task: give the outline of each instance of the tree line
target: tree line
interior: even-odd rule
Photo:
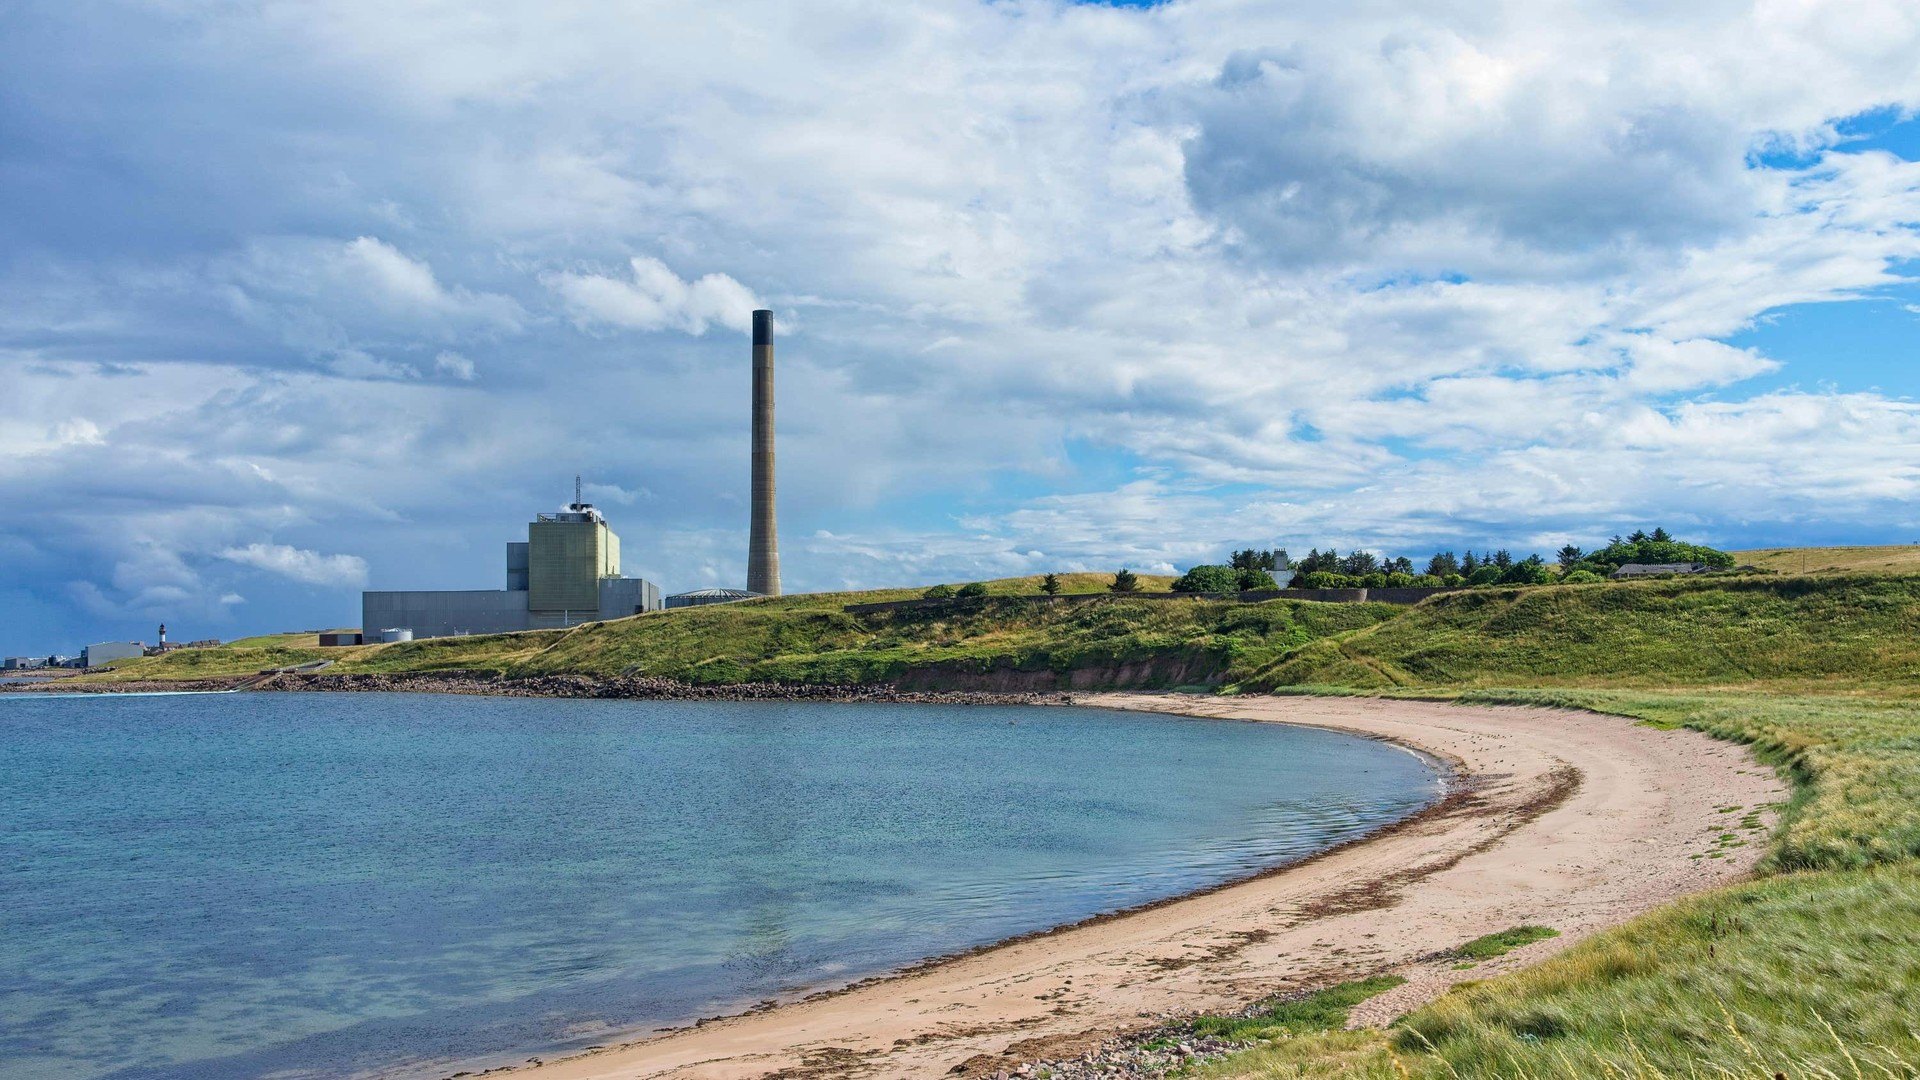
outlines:
[[[1485,552],[1447,550],[1430,555],[1423,568],[1406,556],[1385,556],[1362,550],[1343,553],[1315,548],[1297,562],[1289,558],[1285,549],[1235,551],[1227,565],[1204,565],[1191,568],[1171,586],[1181,592],[1228,592],[1278,588],[1274,571],[1285,572],[1288,587],[1313,589],[1519,585],[1598,582],[1627,563],[1699,563],[1719,569],[1731,568],[1735,561],[1728,552],[1677,540],[1663,528],[1611,537],[1605,545],[1590,552],[1570,543],[1556,551],[1551,561],[1536,553],[1518,556],[1506,548]]]

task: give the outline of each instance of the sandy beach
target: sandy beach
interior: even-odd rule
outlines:
[[[1361,1007],[1355,1021],[1378,1024],[1444,991],[1449,984],[1525,964],[1678,896],[1727,883],[1748,873],[1763,844],[1718,850],[1714,840],[1746,810],[1785,798],[1785,784],[1741,748],[1694,732],[1655,730],[1624,719],[1577,712],[1366,699],[1230,698],[1107,693],[1079,698],[1082,704],[1251,721],[1303,723],[1389,739],[1449,763],[1459,789],[1440,806],[1377,836],[1261,877],[1142,910],[1022,940],[831,993],[514,1071],[527,1079],[989,1076],[1025,1061],[1071,1057],[1117,1033],[1153,1025],[1166,1017],[1237,1008],[1268,995],[1380,972],[1404,974],[1407,984]],[[1562,934],[1463,972],[1442,952],[1478,936],[1528,922],[1553,927]]]

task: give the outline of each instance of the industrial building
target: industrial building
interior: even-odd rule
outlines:
[[[145,645],[141,642],[105,642],[87,646],[82,653],[82,667],[90,668],[104,665],[117,660],[141,657],[145,654]]]
[[[361,628],[366,640],[404,640],[397,630],[418,638],[495,633],[564,627],[662,609],[660,589],[649,580],[621,576],[619,538],[596,508],[581,501],[577,477],[575,501],[558,514],[539,514],[528,528],[528,540],[506,544],[505,590],[417,591],[364,591]]]

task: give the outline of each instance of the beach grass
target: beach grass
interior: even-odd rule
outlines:
[[[1313,685],[1369,690],[1404,688],[1604,687],[1652,689],[1706,687],[1824,693],[1847,689],[1897,696],[1920,694],[1920,577],[1841,575],[1803,578],[1748,577],[1477,590],[1438,596],[1390,620],[1277,656],[1265,666],[1231,672],[1230,679],[1248,692]]]
[[[1481,936],[1453,950],[1455,955],[1463,959],[1477,961],[1493,959],[1530,944],[1558,936],[1558,931],[1548,927],[1532,925],[1523,925]]]
[[[1271,1002],[1249,1015],[1200,1017],[1191,1024],[1195,1034],[1237,1041],[1280,1038],[1343,1029],[1354,1006],[1406,981],[1399,976],[1382,975],[1348,982]]]

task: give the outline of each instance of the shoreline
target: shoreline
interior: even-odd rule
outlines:
[[[1300,860],[1209,888],[1004,941],[624,1042],[487,1073],[536,1080],[610,1080],[617,1078],[1008,1076],[1021,1064],[1046,1063],[1073,1075],[1133,1035],[1200,1012],[1232,1012],[1261,999],[1369,974],[1400,973],[1408,982],[1355,1010],[1356,1023],[1379,1024],[1432,998],[1463,978],[1482,978],[1540,958],[1671,899],[1743,878],[1760,855],[1759,844],[1707,857],[1708,839],[1731,822],[1715,817],[1721,806],[1775,803],[1787,793],[1783,781],[1739,747],[1693,732],[1663,732],[1595,713],[1356,698],[1210,698],[1122,693],[1073,695],[1069,703],[1225,720],[1293,723],[1383,739],[1442,762],[1453,779],[1442,800],[1389,826]],[[1477,936],[1528,922],[1552,926],[1562,934],[1461,972],[1445,951]]]
[[[1072,705],[1086,692],[1052,691],[978,691],[904,690],[889,686],[847,686],[781,683],[695,684],[651,676],[540,675],[509,678],[486,672],[450,670],[412,673],[269,672],[198,679],[79,682],[64,681],[49,685],[0,685],[0,693],[55,695],[242,690],[267,693],[431,693],[468,696],[576,699],[865,702],[905,704]]]

